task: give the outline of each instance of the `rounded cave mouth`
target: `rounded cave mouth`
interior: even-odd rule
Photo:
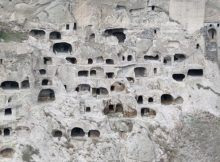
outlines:
[[[5,148],[0,151],[0,156],[4,157],[5,158],[11,158],[15,152],[15,150],[11,148]]]
[[[61,33],[57,31],[53,31],[55,32],[51,32],[49,36],[49,38],[53,40],[54,38],[54,40],[57,39],[61,39]]]
[[[36,38],[44,38],[46,34],[47,33],[43,30],[39,29],[33,29],[30,31],[30,35]]]
[[[50,89],[42,89],[39,94],[38,97],[38,102],[39,102],[54,101],[55,99],[55,94],[54,90]]]
[[[185,75],[183,74],[173,74],[172,76],[174,80],[179,81],[183,81],[185,77]]]
[[[55,137],[62,137],[62,133],[63,135],[62,131],[55,129],[57,130],[53,130],[52,132],[52,136]]]
[[[173,103],[174,99],[173,96],[172,96],[169,94],[163,94],[161,97],[161,104],[165,105],[169,105]]]
[[[85,135],[85,133],[83,129],[78,127],[76,127],[72,129],[71,132],[71,136],[74,137],[84,137]]]
[[[106,29],[104,33],[105,36],[114,36],[118,39],[118,43],[124,43],[124,42],[126,38],[126,34],[124,32],[125,29],[121,28],[116,28],[112,29]]]
[[[64,42],[60,42],[62,43],[55,43],[53,46],[53,52],[56,53],[62,53],[60,54],[65,53],[71,53],[72,52],[72,48],[71,44]]]

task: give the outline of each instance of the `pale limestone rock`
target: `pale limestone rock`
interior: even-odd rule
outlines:
[[[219,70],[220,66],[219,41],[219,0],[213,0],[72,0],[1,0],[0,5],[0,141],[0,162],[52,162],[56,161],[63,162],[106,162],[112,161],[129,162],[205,162],[209,161],[216,162],[220,161],[219,150],[219,123],[220,113],[219,109],[220,101]]]

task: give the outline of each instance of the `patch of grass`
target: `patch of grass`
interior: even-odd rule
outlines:
[[[3,41],[8,42],[22,42],[22,41],[27,39],[27,34],[20,32],[10,32],[0,31],[0,39],[3,39]]]

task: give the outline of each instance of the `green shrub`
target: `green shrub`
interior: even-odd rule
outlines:
[[[27,35],[26,33],[18,32],[10,32],[0,31],[0,39],[3,39],[3,41],[8,42],[22,42],[22,41],[27,39]]]

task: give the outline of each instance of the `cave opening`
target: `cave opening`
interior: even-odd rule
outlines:
[[[85,136],[85,133],[83,129],[78,127],[76,127],[72,129],[71,132],[71,136],[74,137],[81,137]]]
[[[11,115],[12,113],[12,109],[10,108],[6,108],[5,111],[4,115],[5,113],[6,117],[7,115]]]
[[[66,59],[69,63],[74,64],[78,63],[77,62],[76,58],[74,57],[66,57]]]
[[[14,81],[5,81],[1,83],[2,90],[3,89],[5,89],[10,90],[19,89],[19,85],[18,82]]]
[[[143,96],[138,96],[137,99],[137,103],[139,104],[143,104]]]
[[[58,130],[53,130],[52,132],[52,136],[55,137],[62,137],[62,131]]]
[[[46,33],[45,32],[44,30],[42,30],[34,29],[30,31],[30,35],[34,37],[39,39],[40,38],[44,38]]]
[[[50,101],[54,101],[55,99],[55,94],[54,90],[50,89],[42,89],[39,94],[38,96],[38,100],[39,102]]]
[[[78,73],[79,78],[80,77],[88,77],[88,71],[84,70],[80,71]]]
[[[179,81],[183,81],[183,80],[185,77],[185,75],[183,74],[173,74],[172,76],[174,80]]]
[[[56,31],[52,32],[51,32],[49,36],[49,38],[53,40],[57,39],[61,39],[61,33]]]
[[[4,136],[9,136],[10,134],[10,128],[4,128],[3,132],[4,134]]]
[[[152,109],[148,108],[142,108],[141,111],[141,116],[148,116],[146,117],[152,116],[152,117],[156,116],[156,111]]]
[[[89,130],[88,135],[88,137],[95,138],[100,136],[100,132],[97,130]]]
[[[169,105],[173,103],[174,99],[173,98],[170,94],[163,94],[161,97],[161,103],[165,105]]]
[[[55,43],[53,46],[53,52],[56,53],[71,53],[72,52],[72,48],[71,44],[64,42],[60,42],[62,43]]]
[[[187,75],[192,76],[203,76],[203,69],[189,69]]]
[[[123,43],[125,41],[126,37],[126,35],[124,33],[124,29],[122,28],[118,28],[114,29],[109,29],[105,30],[104,34],[105,32],[105,35],[110,36],[110,35],[115,36],[118,40],[119,43]]]
[[[25,80],[21,82],[21,88],[25,89],[30,87],[30,85],[29,80]]]
[[[146,72],[146,68],[142,67],[137,67],[135,68],[134,69],[135,77],[144,77]]]

